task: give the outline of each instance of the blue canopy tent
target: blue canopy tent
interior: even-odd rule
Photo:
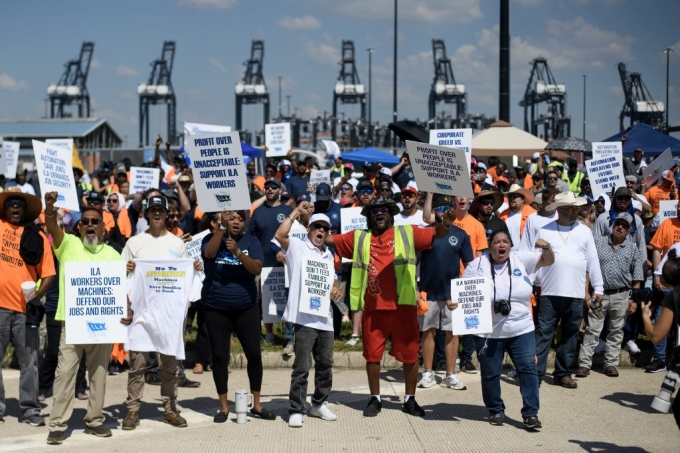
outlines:
[[[604,142],[614,142],[621,141],[621,136],[628,135],[627,140],[623,142],[623,155],[626,157],[631,157],[635,149],[641,148],[647,157],[653,157],[661,154],[669,147],[674,155],[680,154],[680,140],[660,132],[645,124],[638,124],[630,128],[604,140]]]
[[[343,161],[352,163],[357,171],[361,171],[361,167],[365,162],[374,163],[379,163],[387,167],[392,167],[398,164],[400,160],[399,157],[387,152],[378,149],[374,147],[368,147],[366,148],[348,151],[341,154]]]
[[[262,150],[254,147],[245,142],[241,142],[241,146],[244,159],[243,159],[245,164],[249,163],[252,159],[262,157]]]

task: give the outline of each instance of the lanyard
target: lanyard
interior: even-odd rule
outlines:
[[[494,287],[494,296],[493,300],[496,301],[496,292],[495,277],[495,273],[494,264],[491,257],[491,253],[486,256],[488,257],[491,269],[491,274]],[[509,279],[509,295],[508,300],[510,303],[512,296],[512,287],[511,266],[511,262],[509,256],[508,258],[507,267]]]

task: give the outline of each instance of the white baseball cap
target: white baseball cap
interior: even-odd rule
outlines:
[[[313,214],[309,221],[309,225],[311,225],[317,222],[325,223],[329,228],[332,227],[330,220],[327,215],[320,213],[316,213],[318,214]]]

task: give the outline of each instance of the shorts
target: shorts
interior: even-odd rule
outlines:
[[[362,333],[363,355],[367,362],[382,362],[386,342],[390,337],[391,345],[390,353],[397,361],[408,364],[417,363],[420,344],[420,338],[416,306],[401,306],[394,310],[378,310],[364,311],[362,319]]]
[[[450,332],[452,331],[452,310],[448,309],[446,300],[432,301],[427,300],[427,303],[429,308],[427,312],[423,315],[418,316],[418,321],[420,329],[423,332],[432,329],[438,329]]]

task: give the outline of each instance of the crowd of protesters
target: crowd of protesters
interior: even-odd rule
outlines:
[[[250,415],[273,421],[277,415],[261,406],[262,343],[280,343],[284,359],[293,357],[288,424],[300,428],[305,414],[327,420],[338,419],[325,404],[332,387],[333,345],[341,337],[343,323],[351,323],[351,335],[340,340],[363,347],[370,396],[362,415],[373,418],[381,412],[380,365],[385,350],[403,365],[405,388],[402,411],[412,416],[426,415],[415,399],[416,389],[436,385],[460,391],[466,388],[460,373],[481,373],[483,399],[492,425],[502,425],[505,417],[500,385],[504,353],[511,357],[523,400],[522,416],[525,429],[539,430],[539,387],[543,380],[572,390],[592,372],[594,354],[604,354],[604,375],[617,378],[621,349],[639,355],[638,335],[646,333],[654,344],[653,356],[643,367],[652,374],[666,369],[670,312],[679,312],[672,298],[680,262],[676,246],[680,239],[680,202],[677,217],[659,221],[660,200],[676,200],[676,167],[665,171],[653,187],[645,187],[641,173],[645,163],[642,150],[636,150],[623,186],[610,193],[593,193],[589,177],[574,158],[551,160],[541,152],[521,166],[510,168],[498,158],[472,159],[470,173],[474,198],[420,192],[407,152],[393,168],[366,161],[359,169],[335,155],[328,184],[310,185],[310,172],[319,167],[313,158],[295,159],[294,154],[267,162],[264,175],[258,175],[254,161],[246,163],[246,176],[253,205],[246,211],[203,212],[197,199],[190,166],[167,145],[163,162],[159,137],[152,166],[160,169],[159,189],[130,193],[130,160],[104,164],[92,175],[73,167],[81,209],[74,213],[54,206],[58,193],[45,193],[22,166],[0,193],[0,226],[3,238],[0,272],[6,295],[0,302],[0,353],[12,343],[20,366],[20,421],[44,427],[40,403],[54,396],[47,443],[62,444],[75,399],[89,399],[85,432],[101,437],[111,436],[102,416],[106,375],[118,375],[122,366],[129,362],[127,410],[121,429],[134,430],[140,423],[139,412],[144,384],[159,385],[165,412],[164,422],[179,428],[188,426],[180,413],[178,389],[201,385],[187,378],[182,360],[152,351],[126,351],[119,345],[66,345],[64,321],[64,262],[124,259],[131,274],[137,259],[186,257],[186,241],[208,229],[196,269],[206,271],[200,301],[188,302],[187,326],[197,319],[195,375],[211,370],[220,406],[213,421],[223,424],[229,417],[228,393],[231,335],[237,337],[245,354],[253,405]],[[451,333],[452,314],[459,305],[450,295],[452,278],[489,276],[493,283],[493,333],[457,337]],[[318,317],[299,312],[301,261],[305,256],[325,261],[335,269],[329,313]],[[263,268],[285,267],[290,278],[282,338],[276,338],[272,324],[262,324],[260,277]],[[360,208],[368,229],[341,233],[342,208]],[[310,357],[315,361],[315,390],[310,408],[305,407]],[[549,349],[556,341],[556,355],[552,379],[545,379]],[[40,358],[40,323],[46,312],[47,346]],[[301,223],[309,232],[304,239],[289,236],[293,224]],[[40,284],[27,298],[20,285],[29,280]],[[5,414],[4,388],[0,373],[0,424]],[[131,307],[121,322],[131,324],[135,315]]]

